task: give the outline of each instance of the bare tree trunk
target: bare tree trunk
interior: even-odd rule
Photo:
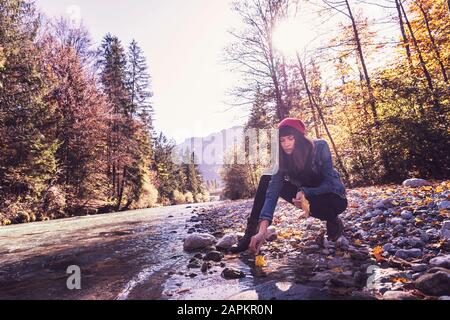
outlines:
[[[352,24],[353,31],[359,57],[363,70],[369,96],[369,102],[371,107],[372,113],[376,127],[379,128],[380,125],[376,108],[376,104],[370,77],[368,71],[365,61],[359,34],[353,14],[350,6],[347,0],[345,1]]]
[[[413,30],[403,5],[400,0],[400,2],[399,3],[402,11],[412,39],[418,55],[420,63],[426,79],[429,91],[433,98],[433,103],[436,110],[436,111],[440,112],[440,105],[435,92],[431,76],[428,70],[425,62],[423,58],[422,53],[419,46]]]
[[[361,89],[362,99],[364,102],[363,110],[366,118],[366,121],[367,135],[369,150],[369,151],[372,155],[374,153],[373,148],[373,133],[371,124],[369,120],[370,116],[366,106],[365,103],[366,100],[364,96],[364,92],[366,91],[364,87],[364,77],[362,73],[360,64],[358,60],[358,57],[356,57],[356,64],[358,69],[359,75],[359,81]]]
[[[317,118],[316,113],[314,106],[311,90],[310,91],[309,86],[306,80],[306,76],[303,69],[302,63],[298,54],[297,52],[297,58],[299,66],[299,68],[302,78],[305,89],[307,93],[309,103],[313,117],[314,123],[314,127],[316,135],[317,138],[321,138],[321,137],[318,126],[319,122]]]
[[[417,1],[415,1],[416,4],[419,8],[422,13],[427,30],[429,38],[436,56],[436,58],[441,69],[441,71],[443,75],[444,80],[447,84],[449,82],[446,70],[441,57],[441,54],[438,47],[437,46],[434,38],[430,28],[428,15],[427,14],[422,5]]]
[[[343,163],[339,154],[333,138],[329,130],[321,109],[319,105],[317,103],[309,88],[309,86],[307,80],[306,73],[302,62],[301,61],[300,57],[297,55],[298,62],[301,75],[306,89],[311,100],[312,106],[316,108],[323,125],[328,137],[329,138],[336,156],[337,161],[345,177],[346,181],[349,181],[349,175],[343,164]]]
[[[398,14],[400,28],[403,40],[403,42],[406,52],[407,57],[411,71],[413,71],[413,66],[411,54],[411,51],[409,43],[404,26],[404,24],[401,10],[399,2],[401,0],[395,0],[395,2]]]
[[[122,199],[123,198],[123,194],[125,185],[126,176],[127,172],[127,168],[125,167],[124,166],[123,172],[122,179],[120,184],[118,182],[119,187],[118,192],[118,201],[116,209],[116,211],[120,211]]]
[[[276,71],[274,67],[272,67],[271,77],[274,85],[275,94],[277,110],[277,113],[280,121],[287,117],[287,112],[283,102],[282,95],[280,88],[280,85]],[[272,63],[274,63],[273,58],[272,56],[271,59]]]
[[[346,126],[349,130],[350,137],[350,141],[352,146],[352,149],[355,150],[357,145],[355,142],[357,140],[353,131],[352,132],[351,122],[345,109],[348,104],[348,100],[346,95],[344,95],[344,114],[346,122]],[[361,166],[363,172],[363,176],[366,177],[370,177],[372,180],[372,175],[368,173],[366,169],[368,167],[367,166],[362,157],[360,152],[357,152],[355,156],[358,160]],[[342,84],[344,86],[346,86],[346,83],[344,77],[341,78]],[[351,183],[349,186],[352,187]]]

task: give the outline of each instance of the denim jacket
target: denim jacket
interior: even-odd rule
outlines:
[[[297,191],[303,190],[306,198],[327,193],[334,193],[346,199],[346,190],[344,185],[341,180],[340,175],[337,170],[333,167],[333,162],[331,153],[327,141],[322,139],[313,139],[315,146],[312,161],[312,169],[319,173],[322,179],[320,185],[316,187],[308,187],[297,185]],[[270,225],[272,224],[273,214],[278,201],[283,184],[286,178],[290,179],[278,170],[278,163],[275,164],[276,172],[272,176],[267,189],[265,201],[261,211],[259,221],[264,220],[268,220]]]

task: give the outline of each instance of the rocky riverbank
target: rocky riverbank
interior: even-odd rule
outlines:
[[[254,258],[248,251],[235,256],[227,253],[227,248],[232,245],[241,237],[246,225],[246,220],[251,210],[253,199],[223,203],[209,210],[191,211],[194,215],[185,226],[189,235],[184,240],[184,250],[192,255],[186,264],[192,278],[200,274],[207,275],[214,266],[222,270],[221,275],[224,280],[253,277],[257,285],[272,285],[273,280],[288,282],[290,288],[302,287],[300,295],[290,294],[289,299],[299,298],[306,288],[321,290],[321,297],[355,299],[450,299],[450,181],[429,182],[413,178],[399,185],[358,188],[348,191],[349,206],[341,216],[345,225],[344,235],[335,242],[327,241],[324,223],[314,218],[302,219],[300,210],[280,198],[274,217],[273,225],[267,235],[267,241],[262,250],[267,266],[254,267]],[[244,259],[253,263],[252,268],[243,270],[233,261]],[[250,291],[248,297],[255,295]]]

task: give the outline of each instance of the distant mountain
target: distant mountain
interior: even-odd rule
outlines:
[[[235,126],[230,128],[215,132],[204,137],[192,137],[187,139],[183,142],[176,146],[177,152],[180,155],[189,150],[190,152],[194,152],[199,162],[199,170],[202,175],[203,179],[206,185],[207,180],[216,181],[220,189],[223,188],[224,184],[219,174],[219,170],[222,166],[225,152],[226,152],[226,147],[231,145],[230,141],[227,142],[226,139],[237,139],[238,142],[243,138],[244,132],[244,126]]]

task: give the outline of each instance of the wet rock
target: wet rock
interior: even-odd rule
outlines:
[[[309,279],[309,281],[314,282],[325,282],[329,281],[332,277],[332,274],[331,274],[327,272],[322,272],[314,274],[314,276]]]
[[[216,245],[217,248],[222,249],[228,249],[232,247],[233,245],[237,244],[238,240],[237,234],[233,233],[234,234],[230,234],[226,235],[219,240]]]
[[[395,253],[396,249],[394,245],[392,243],[388,243],[383,246],[383,251],[391,253]]]
[[[355,260],[363,261],[369,258],[369,257],[368,253],[356,250],[354,250],[350,252],[350,254],[351,258]]]
[[[408,238],[407,241],[408,245],[415,248],[419,248],[424,246],[425,245],[423,241],[420,238],[416,237],[410,237],[412,238]]]
[[[389,197],[378,201],[375,203],[374,208],[379,209],[385,208],[389,208],[393,206],[392,201],[393,203],[393,198]]]
[[[442,225],[441,232],[440,234],[443,239],[450,239],[450,220],[446,220],[448,221],[444,221]]]
[[[277,239],[277,232],[275,227],[274,226],[270,226],[267,228],[266,235],[266,240],[269,241],[273,241]]]
[[[254,289],[245,291],[230,297],[228,300],[327,300],[332,299],[331,294],[326,289],[307,286],[291,282],[270,281],[257,286]]]
[[[346,237],[342,236],[336,241],[336,244],[338,248],[347,249],[349,247],[350,243],[348,239]]]
[[[204,261],[201,267],[201,272],[205,272],[213,266],[211,262],[207,261]]]
[[[441,201],[438,205],[438,209],[441,210],[450,210],[450,201]]]
[[[340,268],[338,267],[343,267],[346,263],[344,259],[339,257],[334,257],[329,261],[327,265],[329,269]]]
[[[412,271],[417,272],[422,272],[427,270],[428,269],[428,265],[426,264],[413,264],[412,267]]]
[[[210,261],[219,262],[223,259],[224,255],[220,252],[216,251],[211,251],[206,254],[203,259],[206,261]]]
[[[439,300],[450,300],[450,296],[442,296],[437,299]]]
[[[239,270],[232,268],[226,268],[222,271],[221,275],[226,279],[236,279],[245,277],[245,273]]]
[[[336,275],[335,275],[328,281],[329,285],[339,287],[357,287],[357,284],[354,278],[354,277],[348,275],[342,274],[338,274]]]
[[[190,261],[187,267],[190,269],[199,268],[201,268],[202,262],[197,259],[192,260],[191,258],[192,261]]]
[[[383,295],[383,299],[386,300],[418,300],[418,298],[412,294],[408,292],[400,291],[386,291]]]
[[[401,217],[402,218],[406,220],[409,220],[413,218],[413,216],[412,212],[405,210],[403,210],[400,215]]]
[[[450,273],[443,271],[437,271],[439,272],[425,274],[417,279],[414,283],[415,287],[422,292],[428,295],[437,296],[450,295]]]
[[[394,225],[400,225],[404,223],[405,222],[403,218],[399,217],[395,217],[391,219],[390,218],[390,223]]]
[[[430,266],[435,267],[440,267],[450,269],[450,254],[448,254],[448,255],[436,257],[430,260],[429,262]]]
[[[369,220],[373,218],[374,217],[372,213],[373,212],[371,212],[367,213],[366,215],[364,215],[363,219],[365,220]]]
[[[400,225],[396,225],[393,229],[393,232],[396,234],[404,234],[405,232],[405,227],[402,226],[404,225],[398,224]]]
[[[184,245],[183,246],[185,251],[191,251],[204,248],[213,245],[216,241],[215,237],[209,234],[200,233],[196,233],[187,236],[184,241]]]
[[[198,222],[202,220],[197,216],[192,216],[190,220],[188,221],[193,222]]]
[[[428,229],[425,231],[426,233],[430,238],[431,239],[435,239],[439,238],[440,235],[438,230],[434,229]]]
[[[420,239],[425,243],[429,242],[430,241],[430,237],[425,231],[421,230],[419,232]]]
[[[432,184],[426,180],[417,178],[412,178],[404,181],[403,181],[402,185],[407,187],[411,187],[415,188],[417,187],[428,186]]]
[[[422,255],[422,251],[419,249],[413,248],[415,249],[401,249],[396,252],[395,255],[396,258],[405,259],[414,258],[418,258]]]
[[[203,259],[203,255],[200,253],[196,253],[194,256],[194,258],[201,259]]]
[[[320,246],[315,244],[314,244],[307,246],[303,247],[303,251],[306,253],[312,253],[316,252],[320,250]]]

